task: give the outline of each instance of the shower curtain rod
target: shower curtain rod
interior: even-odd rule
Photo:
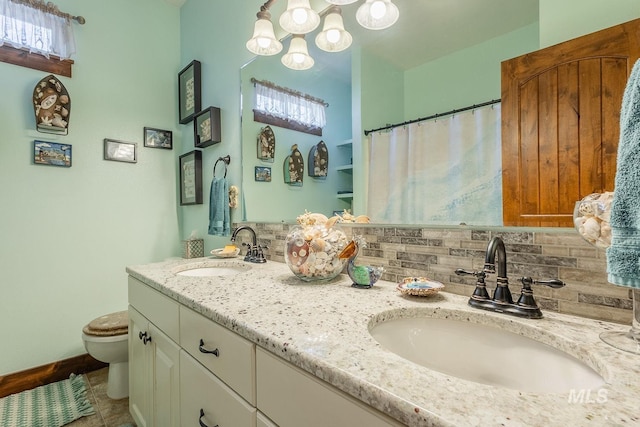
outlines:
[[[496,99],[479,104],[475,104],[467,107],[451,110],[446,112],[440,113],[425,117],[411,120],[400,123],[394,124],[389,125],[375,129],[363,131],[366,137],[370,133],[382,130],[386,130],[405,125],[423,121],[433,119],[444,116],[455,114],[461,112],[495,104],[501,102],[501,99]]]

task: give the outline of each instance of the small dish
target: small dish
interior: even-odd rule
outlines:
[[[232,258],[236,257],[239,253],[240,252],[240,248],[236,248],[235,250],[231,251],[225,251],[223,247],[219,249],[215,249],[210,252],[213,256],[220,258]]]
[[[404,295],[421,296],[430,296],[435,294],[444,289],[444,285],[442,283],[434,281],[424,277],[406,277],[398,285],[396,289]]]

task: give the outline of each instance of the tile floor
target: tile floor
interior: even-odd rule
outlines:
[[[106,393],[108,368],[104,368],[99,370],[88,373],[84,375],[88,390],[87,396],[96,413],[94,415],[83,417],[67,425],[70,427],[118,427],[127,424],[135,425],[129,411],[128,404],[130,399],[126,398],[117,400],[113,400],[107,397]]]

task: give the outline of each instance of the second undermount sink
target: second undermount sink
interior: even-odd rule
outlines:
[[[458,320],[424,317],[412,317],[386,321],[373,325],[370,330],[371,335],[386,349],[410,361],[439,372],[466,380],[528,392],[545,393],[557,393],[568,392],[573,389],[589,390],[599,388],[605,384],[603,378],[590,367],[568,354],[541,342],[495,327]]]
[[[182,270],[175,273],[179,276],[198,277],[213,277],[234,275],[251,270],[250,266],[242,264],[236,264],[234,265],[217,265],[199,266]]]

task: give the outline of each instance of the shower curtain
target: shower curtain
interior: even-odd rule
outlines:
[[[389,131],[380,131],[370,134],[367,142],[369,159],[367,212],[373,223],[399,224],[414,223],[423,224],[457,225],[463,223],[469,225],[502,226],[502,183],[500,103],[443,117],[396,127]]]

